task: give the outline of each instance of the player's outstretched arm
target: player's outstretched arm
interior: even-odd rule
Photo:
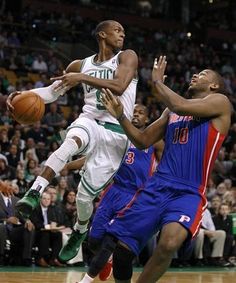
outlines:
[[[87,157],[82,157],[80,158],[69,162],[63,167],[70,171],[71,170],[80,170],[83,166],[85,162],[86,158]]]
[[[61,80],[61,81],[55,89],[57,91],[63,88],[70,88],[80,83],[84,83],[92,86],[99,89],[105,88],[109,88],[111,91],[117,95],[122,95],[125,90],[136,75],[138,64],[138,58],[135,52],[131,50],[126,50],[119,54],[119,65],[116,71],[113,79],[103,79],[97,78],[81,73],[78,67],[78,62],[73,62],[68,66],[66,70],[66,74],[57,77],[51,78],[52,81]]]
[[[168,115],[169,111],[167,110],[164,111],[161,117],[144,130],[142,131],[133,126],[131,122],[127,119],[123,111],[123,106],[118,97],[114,96],[109,89],[102,89],[102,101],[104,105],[111,115],[117,119],[129,138],[133,143],[136,147],[142,149],[147,148],[164,137],[165,130],[168,119]]]
[[[189,115],[199,117],[216,117],[221,115],[230,111],[230,105],[229,101],[227,97],[221,94],[214,93],[214,95],[209,95],[204,98],[197,99],[186,99],[182,97],[173,91],[164,84],[163,79],[167,63],[166,56],[160,56],[159,59],[155,59],[152,74],[152,80],[156,90],[158,98],[173,112],[179,115]]]
[[[43,100],[45,104],[51,103],[57,100],[59,96],[64,95],[66,91],[70,89],[71,88],[64,88],[56,89],[57,87],[61,82],[62,81],[54,81],[52,84],[46,87],[31,89],[31,91],[39,95]],[[6,102],[7,108],[11,113],[13,112],[14,108],[12,104],[12,102],[13,98],[17,95],[19,95],[22,93],[19,91],[15,91],[9,95]]]

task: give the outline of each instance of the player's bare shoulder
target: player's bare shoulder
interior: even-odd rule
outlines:
[[[118,57],[120,62],[122,63],[128,61],[126,60],[131,61],[131,59],[134,63],[138,64],[138,57],[135,51],[131,49],[127,49],[125,50],[124,50],[120,53]]]
[[[67,73],[72,72],[79,72],[81,71],[81,67],[83,62],[83,60],[78,60],[80,59],[72,61],[67,67],[66,70]]]
[[[205,97],[206,100],[210,102],[211,101],[215,107],[219,108],[221,114],[225,114],[230,116],[231,114],[232,109],[232,105],[230,101],[226,95],[221,93],[213,93],[215,94],[211,94]]]

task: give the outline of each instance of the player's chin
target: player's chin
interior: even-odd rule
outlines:
[[[139,122],[137,121],[132,120],[132,124],[136,127],[139,128]]]
[[[123,47],[123,42],[119,41],[117,43],[117,47],[116,45],[117,49],[122,49]]]

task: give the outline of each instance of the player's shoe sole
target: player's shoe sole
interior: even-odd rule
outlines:
[[[77,254],[82,243],[86,237],[87,233],[87,231],[84,233],[79,233],[79,231],[73,231],[70,236],[70,237],[65,245],[61,250],[59,254],[59,258],[61,262],[66,262],[74,258]]]
[[[23,198],[16,203],[16,209],[23,218],[29,218],[29,217],[34,209],[39,205],[40,194],[38,191],[34,190],[31,190],[27,192]]]
[[[113,265],[112,260],[109,260],[100,272],[99,274],[99,278],[101,281],[105,281],[109,279],[112,274],[113,270]]]

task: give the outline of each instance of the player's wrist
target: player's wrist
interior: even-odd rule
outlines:
[[[120,123],[121,122],[126,118],[126,116],[123,111],[122,114],[117,117],[117,119]]]
[[[154,80],[151,82],[155,85],[162,83],[163,83],[163,80],[159,79],[155,79],[157,80]]]

